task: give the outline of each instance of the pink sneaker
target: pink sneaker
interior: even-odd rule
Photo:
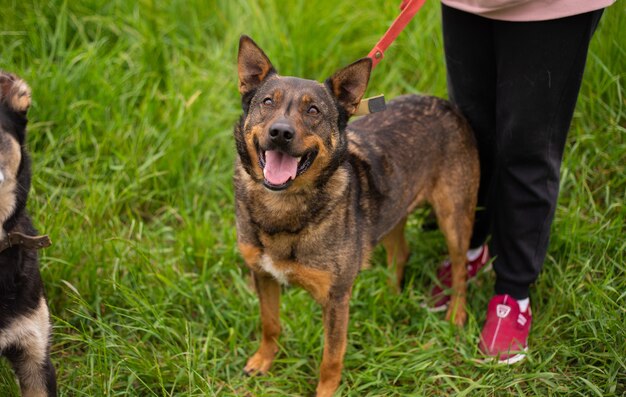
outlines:
[[[489,303],[486,321],[481,334],[481,339],[479,345],[481,352],[490,357],[487,361],[496,358],[499,363],[512,364],[520,361],[525,358],[525,353],[527,350],[527,341],[532,319],[532,314],[529,306],[525,312],[521,312],[517,301],[509,295],[495,295]]]
[[[448,292],[452,287],[451,261],[447,258],[440,266],[437,272],[437,278],[438,282],[432,288],[430,296],[431,296],[430,302],[434,302],[430,305],[425,305],[426,309],[432,312],[438,312],[446,310],[450,300],[450,296]],[[482,251],[475,260],[467,262],[468,282],[478,274],[482,270],[486,271],[490,268],[485,266],[490,260],[489,250],[487,245],[482,245]]]

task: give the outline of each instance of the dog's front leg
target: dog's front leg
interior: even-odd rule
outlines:
[[[27,315],[16,320],[12,325],[17,332],[14,335],[14,346],[4,353],[11,363],[19,380],[22,397],[53,397],[57,395],[55,370],[50,360],[49,351],[49,342],[50,328],[48,307],[42,295],[38,308]]]
[[[341,379],[341,373],[343,366],[343,361],[347,343],[347,333],[349,314],[349,300],[352,293],[348,292],[338,297],[330,296],[323,309],[324,339],[324,348],[322,361],[320,369],[320,379],[316,391],[316,397],[331,397],[338,387]]]
[[[39,329],[32,333],[37,335],[36,339],[30,340],[28,344],[13,350],[6,355],[13,366],[19,381],[22,397],[52,397],[57,396],[55,371],[50,360],[46,347],[48,343],[47,338],[36,334]]]
[[[257,272],[253,272],[253,276],[260,303],[260,308],[262,332],[262,337],[259,349],[248,361],[244,369],[245,373],[250,375],[267,373],[273,361],[278,350],[277,342],[280,332],[279,308],[280,292],[280,285],[274,278],[267,274]]]

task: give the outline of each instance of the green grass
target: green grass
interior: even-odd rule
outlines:
[[[101,396],[308,395],[315,389],[322,344],[321,312],[303,290],[287,289],[281,304],[284,333],[280,353],[269,377],[247,378],[241,372],[247,358],[256,348],[259,335],[257,299],[249,287],[235,244],[232,174],[235,151],[231,129],[240,112],[235,63],[239,34],[249,34],[264,48],[281,73],[320,79],[368,52],[398,11],[399,1],[252,1],[236,0],[137,1],[105,0],[50,2],[5,0],[0,10],[0,68],[22,75],[34,89],[29,138],[35,173],[29,207],[39,229],[51,235],[54,245],[43,252],[41,262],[54,325],[52,352],[62,396]],[[493,274],[484,275],[470,288],[469,321],[463,331],[456,331],[437,314],[429,314],[418,305],[427,292],[445,247],[439,232],[420,232],[421,217],[411,219],[410,240],[413,251],[407,291],[399,297],[388,292],[382,251],[375,251],[373,268],[362,273],[355,286],[341,393],[352,396],[450,395],[545,395],[618,396],[626,394],[626,98],[625,5],[620,1],[606,12],[594,39],[562,169],[561,194],[544,271],[532,291],[534,318],[528,361],[510,368],[475,364],[476,344],[494,281]],[[368,94],[386,93],[387,97],[418,91],[446,97],[438,2],[430,1],[389,51],[372,77]],[[0,361],[0,395],[15,395],[18,390],[7,363]]]

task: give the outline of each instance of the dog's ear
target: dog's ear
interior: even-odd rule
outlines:
[[[348,116],[352,116],[356,111],[360,101],[366,90],[372,66],[372,60],[367,57],[359,60],[336,72],[334,75],[327,79],[325,83],[331,92],[337,99],[339,103],[345,110]]]
[[[238,61],[239,91],[242,97],[252,92],[269,76],[276,73],[276,72],[269,59],[265,54],[251,38],[245,35],[242,35],[239,42]]]
[[[8,108],[17,113],[25,113],[31,105],[31,91],[29,86],[20,78],[10,73],[0,71],[0,102],[4,103]]]

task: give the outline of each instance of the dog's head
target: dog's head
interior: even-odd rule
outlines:
[[[338,71],[323,83],[294,77],[279,76],[266,55],[248,36],[241,36],[238,58],[239,89],[242,99],[243,115],[235,131],[238,152],[242,165],[253,180],[274,191],[308,188],[324,182],[341,163],[345,157],[347,145],[345,134],[345,127],[350,116],[355,113],[367,86],[372,64],[370,58],[364,58]]]
[[[23,189],[27,192],[31,182],[27,177],[19,175],[28,165],[28,159],[23,150],[23,145],[26,137],[27,111],[31,103],[31,91],[27,84],[15,75],[0,71],[0,222],[4,222],[11,213],[19,207],[23,206],[27,194],[18,194],[17,189]]]

